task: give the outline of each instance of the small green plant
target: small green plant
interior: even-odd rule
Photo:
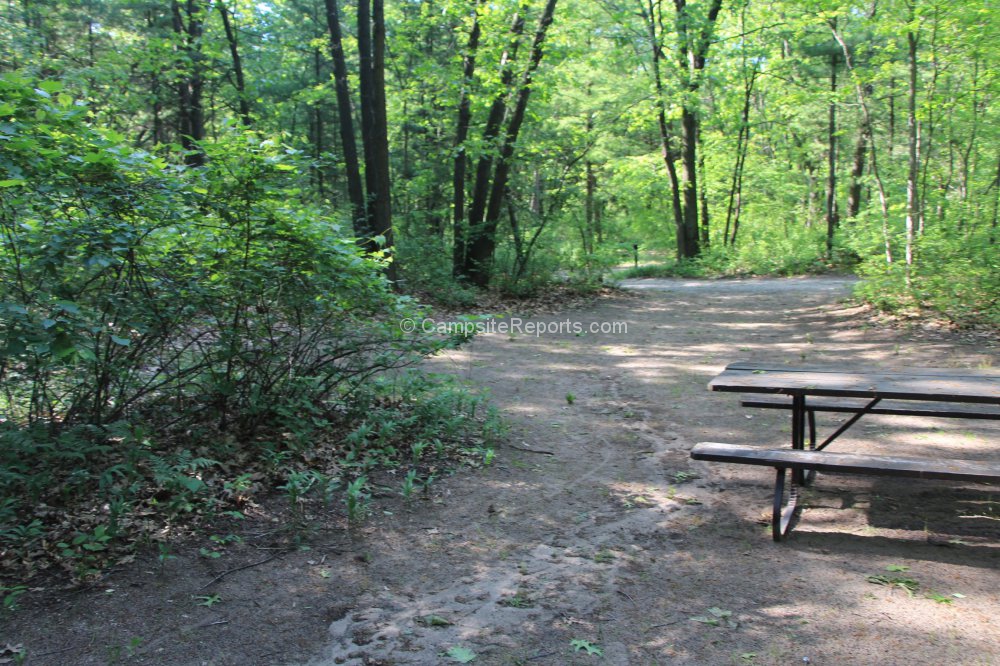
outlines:
[[[920,585],[918,581],[905,577],[891,577],[884,575],[871,575],[865,579],[871,583],[888,587],[892,589],[898,588],[904,590],[909,597],[913,597]]]
[[[608,563],[612,562],[615,558],[614,554],[610,550],[606,549],[602,549],[594,554],[593,558],[594,562],[599,563]]]
[[[404,478],[402,483],[401,494],[405,499],[410,499],[415,488],[416,487],[417,473],[415,469],[410,469]]]
[[[24,585],[9,586],[11,587],[0,586],[0,595],[2,595],[2,604],[5,611],[13,611],[17,609],[18,599],[22,595],[27,591],[27,587]]]
[[[222,601],[220,595],[216,594],[210,595],[197,595],[193,597],[198,603],[196,605],[210,608]]]
[[[417,465],[420,461],[424,452],[428,446],[428,442],[424,440],[420,440],[411,444],[411,459],[413,464]]]
[[[367,482],[366,476],[361,476],[348,484],[346,491],[345,505],[349,522],[357,522],[363,520],[368,511],[370,503],[370,495],[364,492],[364,488]]]
[[[527,596],[520,593],[516,594],[516,595],[504,598],[499,601],[499,605],[515,608],[531,608],[535,606],[534,600]]]
[[[573,405],[575,402],[576,398],[574,394],[572,393],[567,393],[565,397],[566,401],[569,405]]]

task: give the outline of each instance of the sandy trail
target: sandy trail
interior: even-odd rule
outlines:
[[[331,645],[315,664],[433,664],[475,654],[475,664],[883,664],[1000,663],[1000,633],[992,620],[999,602],[1000,524],[993,488],[827,475],[810,494],[804,519],[790,541],[776,546],[759,520],[767,513],[772,475],[763,471],[690,462],[687,452],[696,441],[782,442],[788,439],[787,414],[741,409],[736,396],[709,393],[704,385],[729,362],[747,358],[792,363],[849,363],[861,366],[991,366],[998,360],[996,348],[963,343],[948,336],[895,332],[867,325],[857,309],[841,304],[853,281],[843,278],[625,281],[635,295],[531,322],[580,322],[585,333],[487,335],[434,365],[488,387],[512,424],[508,447],[501,446],[491,468],[442,483],[436,503],[380,521],[365,535],[370,557],[358,596],[330,628]],[[837,444],[840,449],[939,455],[950,449],[972,457],[995,457],[1000,438],[997,424],[871,416]],[[877,575],[917,582],[916,592],[868,582]],[[593,322],[626,322],[627,332],[589,333]]]

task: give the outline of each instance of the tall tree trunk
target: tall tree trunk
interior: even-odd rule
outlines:
[[[474,11],[473,20],[463,61],[463,80],[458,110],[458,116],[454,146],[455,150],[452,186],[453,220],[453,254],[452,261],[453,273],[456,277],[462,274],[465,264],[467,234],[465,215],[465,199],[466,175],[469,159],[465,149],[465,145],[471,121],[471,102],[469,90],[472,84],[475,71],[475,63],[481,31],[478,14],[478,1]]]
[[[907,34],[909,70],[907,117],[908,141],[907,201],[905,250],[906,280],[907,287],[911,287],[916,226],[919,215],[918,206],[918,168],[919,164],[918,147],[918,128],[916,114],[917,76],[917,53],[918,37],[913,28],[915,17],[915,2],[909,2],[909,17],[910,27]]]
[[[467,274],[477,286],[486,287],[489,281],[491,264],[496,244],[496,229],[499,221],[516,143],[525,116],[534,74],[543,56],[543,45],[548,27],[552,23],[557,0],[547,0],[536,30],[528,62],[521,79],[512,111],[509,116],[496,164],[485,217],[478,234],[473,232],[467,255]],[[470,219],[470,231],[473,229]]]
[[[472,199],[469,207],[465,251],[462,265],[458,273],[463,277],[477,284],[483,280],[477,276],[476,260],[470,253],[471,249],[477,242],[481,244],[480,237],[486,232],[485,221],[494,162],[494,152],[488,149],[479,157],[472,187]],[[513,65],[524,29],[524,19],[522,11],[518,11],[513,17],[508,44],[501,56],[500,65],[500,88],[492,103],[483,132],[483,142],[493,148],[500,133],[507,107],[507,100],[514,75]]]
[[[182,146],[186,152],[185,161],[189,166],[202,166],[205,162],[205,155],[200,145],[205,136],[205,122],[202,97],[204,84],[202,75],[201,52],[201,39],[203,32],[203,9],[197,0],[186,0],[183,10],[178,0],[171,0],[171,7],[174,31],[181,41],[185,59],[184,73],[178,85],[179,109],[178,117],[179,123],[178,130]]]
[[[728,199],[726,219],[723,237],[723,244],[735,244],[739,217],[742,189],[742,177],[749,141],[749,114],[753,90],[759,71],[755,65],[748,78],[744,76],[744,103],[741,111],[740,124],[737,140],[736,155],[732,176],[730,191]],[[730,243],[730,230],[734,211],[736,215],[736,220],[733,226],[732,241]],[[746,65],[744,61],[744,73]]]
[[[354,128],[348,74],[342,40],[342,34],[337,0],[325,0],[327,23],[329,35],[331,56],[333,61],[339,128],[349,200],[352,208],[352,225],[354,233],[360,242],[370,247],[368,240],[372,232],[368,224],[368,218]]]
[[[837,140],[836,105],[838,56],[833,52],[830,57],[830,89],[831,97],[828,112],[828,168],[826,192],[826,255],[828,259],[832,258],[835,231],[838,224],[838,217],[836,193]]]
[[[677,257],[682,258],[687,256],[686,236],[684,232],[684,220],[679,181],[676,169],[677,154],[673,147],[674,139],[672,125],[667,122],[661,67],[662,53],[661,37],[656,27],[661,23],[656,12],[659,8],[659,3],[654,4],[654,0],[639,0],[640,12],[645,22],[652,50],[652,70],[656,94],[656,106],[662,158],[666,167],[671,185],[671,202],[676,235]]]
[[[325,150],[325,125],[322,105],[318,103],[313,105],[313,132],[314,160],[316,164],[314,170],[317,192],[321,198],[325,197],[327,173],[323,163],[323,154]],[[322,84],[322,62],[320,49],[316,48],[314,52],[314,81],[317,86]]]
[[[684,247],[683,257],[691,258],[699,255],[698,170],[697,148],[699,132],[699,119],[695,97],[700,89],[701,73],[704,68],[714,26],[721,8],[722,0],[711,0],[702,25],[696,30],[686,0],[674,0],[679,47],[678,51],[680,71],[684,72],[684,88],[686,93],[681,112],[681,149]]]
[[[862,199],[863,178],[867,152],[867,141],[868,129],[863,126],[859,128],[858,136],[856,141],[852,165],[850,186],[848,191],[847,208],[847,215],[848,219],[856,218],[860,212]]]
[[[394,244],[391,214],[391,186],[384,71],[385,61],[385,39],[384,0],[359,0],[357,11],[358,19],[357,38],[359,54],[359,71],[362,136],[365,159],[366,205],[368,224],[374,237],[381,239],[381,250],[390,252]],[[386,269],[386,277],[393,282],[396,278],[396,265],[391,260]]]
[[[856,97],[862,112],[862,125],[866,130],[871,166],[871,173],[875,180],[879,197],[882,220],[882,228],[885,256],[887,264],[893,263],[893,256],[891,238],[889,231],[889,205],[888,198],[879,169],[876,146],[872,132],[873,125],[870,111],[864,89],[855,72],[849,46],[837,29],[835,22],[830,21],[829,26],[835,39],[841,48],[847,70],[853,76]]]
[[[252,123],[250,114],[249,101],[247,97],[244,73],[238,47],[238,38],[230,19],[230,13],[225,4],[220,0],[217,7],[221,16],[227,41],[231,55],[235,80],[235,86],[238,96],[239,115],[243,125],[249,127]]]
[[[708,206],[707,183],[707,178],[704,177],[705,171],[705,154],[701,137],[700,125],[699,127],[697,144],[698,148],[698,169],[703,176],[700,180],[699,195],[700,235],[700,247],[706,250],[710,245],[710,211]]]

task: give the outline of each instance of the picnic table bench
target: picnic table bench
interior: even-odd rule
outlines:
[[[776,470],[775,492],[772,510],[772,536],[778,542],[791,531],[799,512],[799,489],[812,481],[818,471],[919,478],[943,479],[995,483],[1000,482],[1000,463],[959,460],[835,453],[824,451],[828,446],[866,414],[874,414],[1000,420],[1000,373],[978,370],[925,368],[886,372],[860,371],[831,367],[797,367],[740,362],[731,364],[708,384],[711,390],[768,395],[742,399],[743,406],[790,410],[792,415],[791,448],[775,449],[706,442],[695,445],[690,456],[697,460],[768,466]],[[817,412],[849,413],[853,415],[822,442],[817,441],[815,416]]]

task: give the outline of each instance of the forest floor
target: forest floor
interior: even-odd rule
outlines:
[[[910,366],[997,367],[1000,355],[996,337],[955,332],[932,326],[888,326],[848,300],[851,280],[834,276],[784,279],[628,281],[629,292],[572,311],[523,319],[534,322],[626,322],[627,333],[488,334],[429,365],[488,387],[511,427],[490,465],[437,480],[420,500],[377,496],[372,517],[352,530],[320,523],[308,537],[309,550],[266,545],[279,517],[242,527],[245,541],[216,560],[199,557],[196,542],[160,566],[151,553],[106,575],[98,585],[74,591],[49,590],[27,595],[22,609],[0,616],[0,646],[22,644],[29,664],[418,664],[545,665],[584,664],[1000,664],[1000,487],[822,474],[809,492],[801,523],[786,543],[772,543],[766,524],[773,476],[767,469],[693,463],[687,452],[696,442],[781,443],[789,438],[789,416],[781,411],[741,409],[737,395],[707,392],[705,384],[729,362],[745,359],[795,364],[841,363],[865,368]],[[1000,443],[1000,423],[867,416],[837,443],[838,450],[994,459]],[[827,429],[842,419],[827,415],[821,425]]]

